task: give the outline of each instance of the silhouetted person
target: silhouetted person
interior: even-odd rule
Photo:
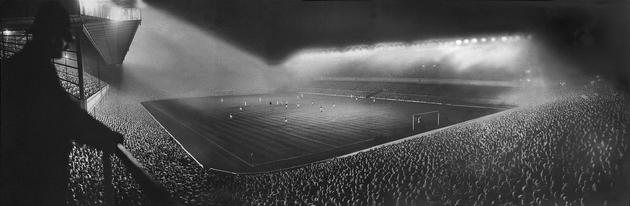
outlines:
[[[45,2],[40,9],[29,31],[33,35],[33,39],[25,45],[23,49],[8,60],[2,62],[0,87],[1,91],[1,158],[0,167],[2,171],[0,180],[1,194],[0,205],[64,205],[68,193],[69,161],[69,153],[72,147],[71,140],[90,145],[106,151],[112,151],[117,143],[121,143],[123,139],[121,135],[110,130],[83,110],[74,102],[60,85],[55,68],[51,62],[52,58],[60,58],[64,49],[72,39],[68,12],[57,2]]]

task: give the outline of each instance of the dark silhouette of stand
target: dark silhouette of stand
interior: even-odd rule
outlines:
[[[123,140],[122,135],[113,132],[82,109],[70,97],[60,85],[52,59],[61,57],[62,52],[73,39],[70,29],[69,13],[57,2],[46,2],[41,6],[29,31],[33,36],[32,41],[28,42],[22,50],[9,59],[2,62],[1,72],[1,158],[0,167],[2,171],[0,180],[1,194],[0,205],[65,205],[68,189],[69,167],[68,169],[69,153],[72,147],[71,141],[90,145],[109,153]]]

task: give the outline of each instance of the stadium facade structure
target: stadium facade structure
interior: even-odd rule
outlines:
[[[59,80],[68,93],[85,109],[90,111],[108,89],[108,85],[101,79],[101,70],[122,64],[137,30],[142,20],[140,10],[136,8],[113,8],[105,5],[87,8],[79,4],[78,11],[71,11],[71,31],[75,37],[75,41],[63,52],[63,58],[52,60],[57,70]],[[0,26],[1,33],[0,52],[0,61],[6,60],[19,51],[33,37],[28,31],[34,20],[33,16],[21,17],[2,18]],[[119,9],[118,15],[114,17],[107,15],[114,9]]]

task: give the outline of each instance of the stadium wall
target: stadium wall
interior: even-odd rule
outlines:
[[[96,105],[101,102],[102,98],[106,95],[109,89],[109,84],[101,89],[93,95],[88,98],[86,102],[86,106],[85,108],[91,115]]]

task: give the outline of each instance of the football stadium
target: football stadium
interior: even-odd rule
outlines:
[[[31,1],[5,0],[0,5],[2,13],[0,55],[2,79],[1,205],[487,205],[630,205],[630,84],[630,3],[622,0],[539,1],[521,0],[415,0],[207,0],[105,0]]]

